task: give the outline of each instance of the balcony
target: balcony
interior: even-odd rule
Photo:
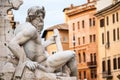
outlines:
[[[93,62],[87,62],[87,66],[90,68],[96,68],[97,66],[97,62],[95,61]]]
[[[114,77],[112,76],[110,71],[106,71],[102,73],[102,77],[104,78],[111,79]]]

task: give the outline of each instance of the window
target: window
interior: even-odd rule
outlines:
[[[118,57],[118,69],[120,69],[120,57]]]
[[[93,26],[95,26],[95,18],[93,18]]]
[[[113,66],[114,70],[117,69],[117,59],[115,57],[113,60]]]
[[[86,79],[86,71],[84,71],[84,79]]]
[[[79,52],[79,63],[81,63],[81,54]]]
[[[75,46],[75,35],[73,35],[73,46]]]
[[[82,75],[80,71],[79,73],[79,79],[81,80],[82,79]]]
[[[106,65],[105,61],[102,61],[102,71],[105,72],[106,70]]]
[[[86,27],[85,26],[85,23],[83,19],[82,21],[82,28]]]
[[[75,41],[75,36],[73,34],[73,41]]]
[[[93,42],[97,41],[96,40],[96,35],[94,33],[93,38]]]
[[[75,23],[73,23],[73,32],[75,29]]]
[[[92,24],[92,19],[90,17],[89,21],[89,25],[91,28]]]
[[[117,38],[119,41],[119,28],[117,28]]]
[[[117,40],[116,39],[116,32],[114,28],[113,30],[113,41]]]
[[[105,22],[104,19],[101,19],[100,22],[100,27],[104,27],[105,26]]]
[[[83,44],[85,44],[85,37],[83,37]]]
[[[93,57],[91,52],[90,57],[92,63],[93,61]]]
[[[107,15],[106,20],[106,24],[109,25],[109,17]]]
[[[108,64],[107,67],[108,65],[108,75],[111,75],[111,61],[109,60],[107,60]]]
[[[104,44],[104,33],[102,33],[102,44]]]
[[[109,39],[110,35],[109,37],[109,31],[107,31],[107,44],[109,48],[110,46],[110,37]]]
[[[86,55],[84,51],[83,53],[83,59],[85,63],[86,61]]]
[[[90,44],[92,41],[92,35],[89,36],[90,40]]]
[[[116,20],[118,23],[119,19],[119,15],[117,11],[116,16]]]
[[[96,53],[94,53],[94,62],[96,62]]]
[[[115,23],[115,14],[112,15],[113,23]]]
[[[78,45],[80,45],[80,38],[78,38]]]
[[[77,22],[78,28],[79,29],[80,29],[80,25],[79,21]]]
[[[53,54],[57,53],[55,52],[55,51],[51,53]]]
[[[91,78],[93,79],[97,77],[97,73],[96,69],[92,69],[91,72]]]

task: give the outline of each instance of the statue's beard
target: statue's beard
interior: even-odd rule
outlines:
[[[41,26],[37,27],[38,34],[39,33],[41,33],[43,29],[43,26]]]

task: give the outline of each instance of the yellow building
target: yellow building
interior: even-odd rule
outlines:
[[[54,34],[53,30],[57,28],[59,31],[62,45],[64,51],[65,50],[69,50],[69,43],[68,30],[68,25],[66,24],[57,24],[59,25],[55,25],[47,29],[43,32],[42,38],[45,38],[45,40],[49,39],[53,34],[54,36]],[[56,44],[53,44],[49,45],[46,49],[49,54],[53,54],[57,52],[57,49]]]
[[[97,3],[97,10],[98,12],[94,15],[97,17],[98,21],[98,57],[99,55],[98,60],[99,62],[98,67],[98,80],[120,80],[120,0],[99,0]],[[105,5],[103,4],[107,4],[107,6]]]
[[[12,29],[15,29],[15,24],[16,24],[14,20],[13,10],[12,12],[12,10],[8,10],[8,12],[7,12],[10,23],[12,27]]]
[[[78,71],[78,79],[81,80],[97,80],[97,52],[98,54],[97,49],[98,51],[97,46],[97,28],[96,17],[93,15],[96,13],[96,9],[95,4],[96,4],[96,0],[87,0],[89,1],[85,4],[83,4],[79,6],[74,6],[73,4],[69,7],[64,9],[65,19],[66,22],[69,26],[69,46],[70,50],[75,50],[76,52],[77,59]]]

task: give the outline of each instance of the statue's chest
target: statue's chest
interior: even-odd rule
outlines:
[[[24,43],[24,49],[27,56],[32,58],[37,55],[43,54],[44,53],[44,49],[43,49],[42,45],[38,44],[31,40],[32,41],[28,41],[25,45]]]

